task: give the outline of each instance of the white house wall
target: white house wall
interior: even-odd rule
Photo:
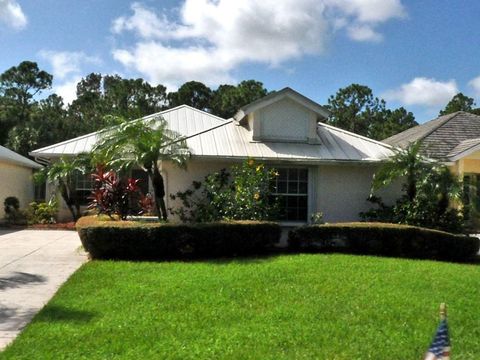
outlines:
[[[22,209],[27,207],[29,203],[33,201],[34,197],[34,190],[32,178],[32,169],[27,167],[17,165],[5,162],[0,162],[0,202],[1,200],[0,209],[0,219],[3,219],[5,214],[3,203],[6,197],[13,196],[18,198]]]
[[[255,128],[255,122],[258,122],[260,127],[260,134],[254,133],[254,139],[297,141],[307,141],[308,137],[315,137],[315,129],[316,119],[315,114],[297,103],[287,98],[279,101],[264,108],[260,109],[254,113],[254,129],[258,131],[258,128]],[[311,128],[310,124],[313,124],[313,134],[309,134]]]
[[[358,221],[360,212],[366,211],[372,208],[372,204],[366,200],[370,193],[372,177],[378,165],[306,165],[296,164],[295,166],[309,167],[309,193],[310,197],[309,206],[309,213],[322,211],[326,221],[331,222]],[[179,200],[173,201],[168,196],[179,191],[184,191],[190,187],[193,181],[203,181],[204,177],[223,168],[229,169],[235,162],[197,160],[189,161],[187,171],[175,167],[168,163],[164,163],[163,167],[166,184],[166,194],[167,207],[175,207],[180,205]],[[400,195],[400,188],[398,184],[378,193],[387,204],[392,204]],[[285,162],[282,166],[289,167]]]
[[[324,220],[328,222],[336,222],[355,221],[359,220],[359,213],[366,211],[372,208],[372,204],[366,200],[370,193],[372,178],[377,166],[353,165],[320,165],[317,171],[316,196],[316,201],[317,211],[324,212]],[[388,205],[392,204],[401,195],[399,186],[396,184],[378,193]]]

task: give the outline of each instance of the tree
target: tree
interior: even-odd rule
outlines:
[[[34,181],[40,184],[44,184],[48,182],[55,185],[68,208],[71,213],[73,221],[76,221],[81,215],[80,208],[81,204],[81,200],[77,193],[75,185],[75,179],[78,174],[90,174],[93,170],[91,155],[84,153],[72,158],[63,157],[51,163],[35,174]]]
[[[13,126],[25,124],[30,118],[32,108],[36,103],[34,97],[43,91],[51,87],[53,77],[48,73],[39,69],[37,63],[29,61],[23,61],[19,65],[10,68],[0,75],[0,125],[3,129],[0,133],[0,144],[5,144],[7,139],[8,132]]]
[[[125,122],[118,126],[107,130],[102,133],[99,140],[92,150],[93,154],[98,154],[107,160],[107,165],[118,170],[140,167],[146,171],[153,185],[156,206],[159,219],[167,220],[168,216],[164,200],[165,194],[164,180],[160,170],[160,162],[168,161],[179,167],[185,167],[189,155],[189,151],[185,141],[180,135],[168,129],[166,121],[159,116],[148,121],[133,121]]]
[[[191,81],[187,82],[180,87],[177,92],[172,92],[168,94],[168,98],[170,107],[174,107],[182,105],[188,105],[201,110],[209,110],[210,108],[212,97],[212,90],[201,82]]]
[[[326,107],[332,114],[328,122],[332,125],[358,134],[368,136],[369,128],[371,124],[378,120],[374,118],[381,112],[385,110],[385,101],[373,96],[372,90],[367,86],[356,84],[352,84],[349,86],[338,90],[336,94],[329,97]]]
[[[395,155],[376,172],[372,184],[372,194],[369,200],[377,204],[379,208],[371,210],[360,215],[366,220],[400,223],[437,229],[453,232],[461,232],[463,228],[463,216],[461,212],[461,202],[463,198],[463,191],[460,183],[447,167],[442,164],[424,158],[420,155],[421,143],[414,143],[404,150],[398,150]],[[405,194],[391,207],[385,205],[380,198],[373,195],[379,189],[389,185],[396,180],[403,180],[402,188]],[[454,203],[458,207],[451,207]]]
[[[241,107],[267,95],[268,91],[264,88],[262,83],[254,80],[241,81],[242,82],[236,86],[230,85],[220,85],[214,93],[211,103],[211,112],[216,115],[225,118],[231,118]]]
[[[475,104],[474,99],[464,95],[463,93],[458,93],[451,99],[444,109],[440,111],[439,116],[450,114],[458,111],[473,112]]]
[[[399,133],[412,127],[418,125],[412,112],[408,112],[405,108],[401,107],[394,110],[386,109],[379,114],[375,119],[376,121],[372,123],[368,136],[374,139],[382,140]]]
[[[420,153],[422,143],[418,142],[411,145],[404,150],[399,150],[375,173],[372,185],[372,193],[391,184],[395,180],[399,178],[405,178],[404,188],[405,189],[408,201],[412,201],[415,199],[417,192],[417,181],[422,178],[428,166],[424,159]]]
[[[31,110],[30,118],[24,123],[15,126],[9,131],[8,135],[7,146],[17,152],[25,155],[34,148],[38,148],[56,143],[65,140],[68,134],[65,121],[67,112],[64,107],[63,99],[60,96],[53,94],[44,99],[40,100]]]

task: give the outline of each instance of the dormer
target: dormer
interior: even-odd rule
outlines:
[[[328,110],[308,98],[289,88],[284,88],[241,108],[233,118],[239,126],[243,126],[250,131],[251,141],[270,142],[294,142],[316,144],[320,142],[317,132],[317,122],[324,121],[328,118],[329,114]]]

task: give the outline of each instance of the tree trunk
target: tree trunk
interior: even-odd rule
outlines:
[[[148,172],[152,182],[155,198],[155,204],[158,216],[160,220],[167,221],[168,217],[167,211],[164,198],[165,194],[164,181],[159,169],[156,163],[154,163],[151,170]]]
[[[79,208],[76,209],[78,210],[76,213],[74,206],[73,207],[73,202],[66,184],[62,181],[60,181],[59,184],[60,193],[68,208],[71,213],[74,222],[78,221],[80,210],[79,212]]]

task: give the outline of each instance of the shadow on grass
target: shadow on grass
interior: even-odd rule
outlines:
[[[35,319],[36,322],[64,322],[83,323],[87,323],[91,321],[96,315],[96,313],[87,311],[75,310],[67,308],[62,306],[56,305],[48,305],[39,312]]]
[[[13,272],[11,275],[5,276],[0,277],[0,290],[4,290],[10,288],[17,288],[26,285],[35,284],[39,284],[43,283],[47,280],[44,276],[33,274],[21,272]]]

